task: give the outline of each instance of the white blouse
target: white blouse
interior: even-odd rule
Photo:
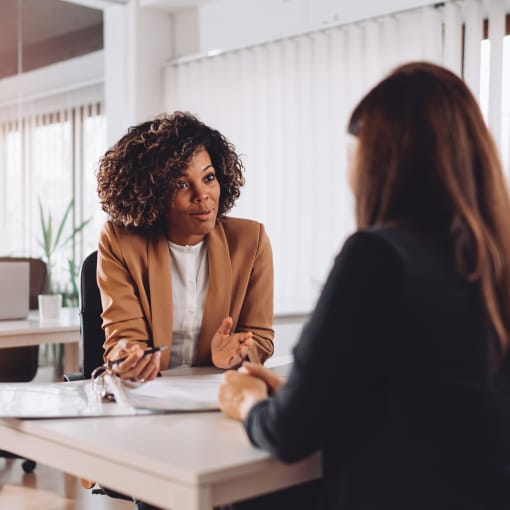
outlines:
[[[182,246],[169,242],[169,247],[171,259],[171,269],[173,304],[173,338],[169,368],[192,364],[196,354],[208,286],[208,268],[206,243],[204,241],[196,245],[190,246]]]

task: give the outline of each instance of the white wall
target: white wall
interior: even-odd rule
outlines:
[[[172,40],[173,36],[172,19],[168,12],[149,8],[141,9],[134,0],[128,4],[111,6],[104,10],[105,51],[105,100],[108,123],[108,145],[112,144],[125,133],[128,127],[152,117],[162,112],[164,103],[163,76],[165,63],[173,54]]]

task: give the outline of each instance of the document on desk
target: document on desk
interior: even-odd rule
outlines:
[[[43,383],[0,383],[0,418],[10,417],[27,419],[46,418],[90,417],[145,414],[149,412],[139,412],[117,393],[116,403],[104,402],[99,398],[95,389],[90,381],[77,381],[79,382]]]
[[[124,386],[128,402],[137,409],[147,409],[171,412],[184,411],[197,411],[218,410],[218,392],[222,377],[221,373],[210,374],[167,376],[160,377],[132,388],[129,384]]]
[[[213,411],[218,410],[218,392],[224,371],[210,367],[182,367],[163,371],[162,376],[144,383],[132,383],[107,374],[103,377],[85,381],[50,383],[0,383],[0,418],[12,417],[25,419],[112,416],[129,416],[143,414],[174,412]],[[279,363],[275,361],[270,369],[283,375],[288,371],[288,360]],[[280,373],[280,369],[285,369],[285,373]]]
[[[167,375],[145,383],[122,382],[119,378],[107,375],[104,381],[85,381],[50,383],[0,383],[0,418],[10,417],[27,419],[111,416],[127,416],[166,412],[181,412],[218,410],[218,389],[223,373],[210,373],[191,368],[188,373],[177,370],[172,376],[173,370],[167,371]],[[114,398],[102,399],[102,391],[108,392]]]

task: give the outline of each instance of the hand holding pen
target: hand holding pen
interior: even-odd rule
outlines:
[[[110,370],[123,379],[129,379],[144,382],[155,378],[158,374],[160,370],[160,360],[161,356],[160,351],[166,349],[167,346],[146,349],[141,342],[123,340],[119,341],[110,353],[106,364]]]

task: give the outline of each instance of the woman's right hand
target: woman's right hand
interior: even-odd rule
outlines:
[[[285,379],[271,371],[260,364],[256,363],[248,362],[244,362],[239,370],[241,372],[243,372],[258,378],[265,382],[268,387],[272,393],[276,392],[279,387],[285,383]]]
[[[113,362],[118,359],[126,357],[125,361],[112,365],[111,369],[113,373],[124,379],[129,379],[144,382],[155,378],[158,374],[160,370],[160,364],[161,352],[157,352],[144,356],[145,350],[139,342],[124,340],[120,340],[114,348],[109,352],[108,361]]]

